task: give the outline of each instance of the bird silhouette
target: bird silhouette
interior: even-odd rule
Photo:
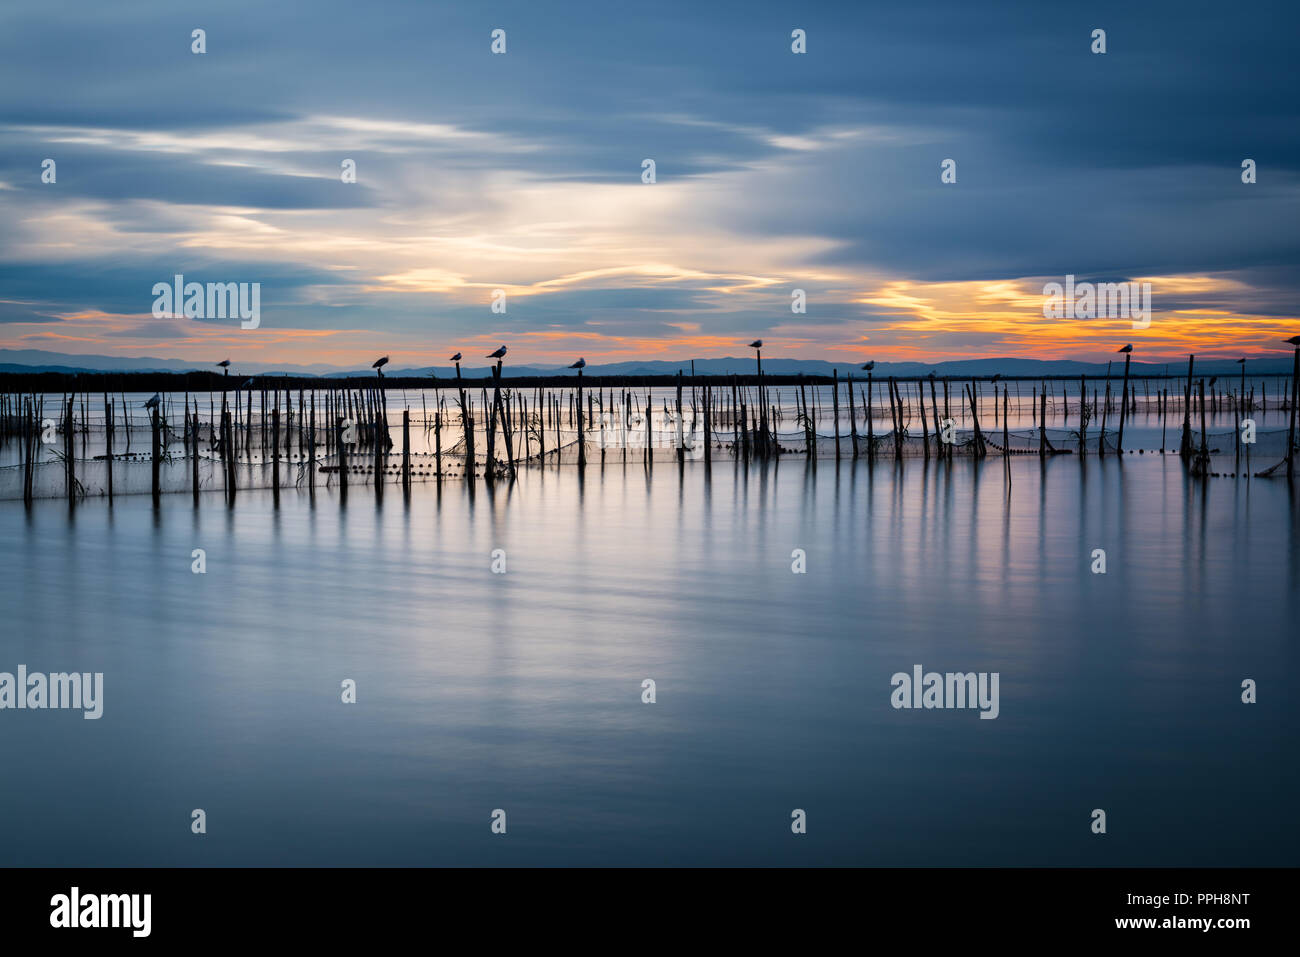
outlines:
[[[488,358],[503,358],[508,352],[507,346],[503,345],[492,353],[487,355]]]
[[[1133,348],[1132,344],[1127,344],[1116,351],[1119,353],[1123,353],[1127,354],[1132,352]]]
[[[1247,361],[1244,357],[1239,359],[1235,361],[1239,364],[1243,364]]]
[[[1213,386],[1217,381],[1217,376],[1213,377],[1212,377],[1209,383],[1209,386]]]
[[[761,349],[763,345],[763,340],[759,339],[750,343],[751,348]]]
[[[377,360],[372,364],[372,368],[378,369],[385,365],[389,362],[389,357],[385,356]]]
[[[462,352],[458,352],[447,361],[455,363],[461,361],[462,357]]]
[[[215,364],[219,367],[228,369],[232,362],[228,359],[225,359]]]
[[[1285,340],[1290,344],[1294,345],[1298,348],[1300,348],[1300,335],[1298,335]]]
[[[996,382],[1001,379],[1001,373],[993,374],[991,381]]]
[[[876,363],[872,360],[863,365],[862,368],[865,371],[869,371],[873,370]]]
[[[160,393],[155,393],[151,398],[144,403],[144,408],[151,409],[156,409],[160,403]]]
[[[935,379],[936,377],[936,372],[932,370],[928,374],[928,378],[931,379]]]
[[[569,368],[582,370],[586,365],[585,359],[580,357],[576,362],[569,366]]]

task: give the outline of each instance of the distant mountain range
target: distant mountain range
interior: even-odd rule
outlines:
[[[904,378],[924,377],[930,372],[949,377],[981,377],[998,373],[1011,377],[1093,375],[1106,373],[1106,363],[1004,357],[946,361],[935,363],[901,362],[877,362],[874,375]],[[216,372],[216,365],[198,365],[181,359],[64,354],[39,350],[0,350],[0,373],[64,372]],[[235,363],[231,368],[231,377],[267,375],[335,378],[375,375],[370,367],[347,369],[322,364],[306,365]],[[671,376],[680,371],[690,376],[693,361],[639,360],[586,366],[585,375],[644,376]],[[763,366],[765,374],[830,376],[834,370],[861,378],[860,364],[764,357]],[[753,356],[694,359],[694,372],[699,375],[751,374],[756,370]],[[455,369],[449,365],[411,367],[390,365],[384,372],[388,378],[453,378]],[[535,365],[513,366],[507,362],[503,369],[504,377],[576,376],[576,369]],[[1252,374],[1290,373],[1292,358],[1271,356],[1248,360],[1247,369]],[[1177,374],[1186,369],[1186,359],[1166,363],[1132,362],[1132,375]],[[1210,375],[1238,374],[1240,368],[1234,360],[1197,360],[1196,370]],[[476,378],[491,375],[491,366],[462,366],[462,376]],[[1123,356],[1117,356],[1111,370],[1123,370]]]

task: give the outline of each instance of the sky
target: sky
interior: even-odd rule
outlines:
[[[0,347],[65,353],[352,366],[389,353],[396,368],[439,363],[458,350],[473,358],[507,344],[511,361],[537,365],[740,355],[759,337],[768,356],[855,362],[1011,356],[1105,360],[1127,341],[1143,359],[1286,355],[1284,339],[1300,331],[1300,138],[1294,4],[1064,3],[524,2],[58,2],[0,6]],[[1151,282],[1152,323],[1139,331],[1128,319],[1044,319],[1044,284],[1081,280]],[[185,281],[260,283],[260,323],[154,314],[153,285]],[[792,53],[792,30],[805,30],[807,53]],[[1257,182],[1242,183],[1242,160],[1255,160]],[[943,160],[956,160],[956,183],[941,182]],[[192,53],[192,30],[205,30],[206,53]],[[1106,30],[1106,53],[1092,53],[1094,29]],[[791,312],[793,290],[805,291],[806,313]],[[44,159],[55,160],[55,182],[41,182]],[[495,29],[505,30],[505,53],[491,52]],[[643,182],[643,160],[655,160],[655,183]],[[343,182],[343,161],[355,162],[356,182]]]

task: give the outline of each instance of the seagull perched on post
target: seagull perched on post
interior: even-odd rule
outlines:
[[[1117,350],[1118,353],[1122,353],[1127,354],[1132,352],[1133,348],[1132,344],[1127,344]]]
[[[1300,348],[1300,335],[1297,335],[1286,340],[1288,343]]]
[[[862,366],[862,370],[869,372],[873,370],[876,363],[873,360],[866,363]]]
[[[580,370],[584,369],[586,364],[585,359],[580,357],[577,361],[568,367],[568,368]]]
[[[152,397],[144,403],[144,408],[149,409],[157,409],[160,403],[160,393],[155,393],[153,397]]]
[[[379,377],[383,377],[382,367],[389,362],[389,356],[384,356],[377,360],[372,364],[372,368],[377,370]]]
[[[455,363],[460,362],[462,358],[462,352],[458,352],[447,361]]]
[[[758,339],[750,343],[750,348],[761,349],[763,345],[762,340]]]
[[[217,366],[223,368],[223,375],[228,375],[229,368],[232,362],[228,359],[225,359],[220,362],[216,363]]]
[[[485,356],[489,358],[502,359],[507,353],[507,346],[503,345],[499,348],[489,355]]]

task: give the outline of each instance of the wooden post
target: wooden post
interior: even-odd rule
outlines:
[[[805,451],[807,459],[813,459],[815,455],[815,432],[813,414],[809,408],[805,384],[801,378],[800,385],[800,394],[803,408],[805,439]]]
[[[703,413],[704,443],[704,458],[706,466],[711,465],[711,387],[706,383],[704,387],[704,409]]]
[[[273,459],[273,489],[277,494],[280,486],[279,476],[280,456],[278,443],[280,431],[280,412],[278,406],[278,391],[277,389],[276,405],[272,412],[272,433],[271,452]]]
[[[340,488],[341,492],[345,497],[347,488],[348,464],[347,446],[344,440],[344,427],[345,417],[339,415],[335,420],[335,445],[338,455],[338,467],[340,479]]]
[[[475,470],[472,422],[467,404],[466,396],[462,381],[460,363],[456,362],[456,376],[466,457],[465,471],[466,477],[472,480]]]
[[[185,412],[185,417],[192,425],[193,441],[191,450],[192,492],[193,504],[197,507],[199,503],[199,488],[200,490],[198,431],[199,422],[196,399],[196,405],[191,419],[187,400]]]
[[[978,420],[977,403],[974,382],[969,386],[964,386],[969,401],[975,438],[975,456],[980,459],[986,456],[986,450],[984,441]]]
[[[1123,397],[1121,405],[1119,432],[1118,436],[1119,454],[1123,454],[1124,450],[1123,446],[1125,423],[1128,411],[1132,407],[1128,404],[1129,396],[1129,377],[1131,353],[1126,353],[1123,391]]]
[[[1003,406],[1002,415],[1004,447],[1004,455],[1009,456],[1010,452],[1009,443],[1009,428],[1008,424],[1009,402],[1009,388],[1004,384]]]
[[[110,508],[113,500],[113,423],[114,415],[112,402],[105,395],[106,421],[106,455],[107,477],[107,491]],[[196,435],[195,448],[195,453],[197,456],[197,437]]]
[[[936,454],[940,456],[943,452],[943,444],[937,400],[936,388],[934,378],[929,379],[932,404],[932,411],[934,431],[936,436]]]
[[[856,460],[859,456],[859,436],[856,424],[856,412],[853,388],[852,373],[849,371],[846,375],[848,396],[850,412],[850,431],[851,437],[852,457]]]
[[[1182,435],[1180,446],[1180,455],[1185,457],[1190,454],[1192,444],[1191,431],[1192,382],[1194,363],[1194,355],[1189,355],[1189,359],[1184,401],[1184,417]]]
[[[894,381],[892,376],[887,379],[887,389],[889,397],[891,421],[891,431],[893,435],[896,457],[900,452],[899,436],[899,425],[895,402],[894,387]]]
[[[578,368],[577,403],[577,426],[578,448],[578,463],[579,469],[584,469],[586,464],[585,447],[585,428],[583,402],[583,370]],[[680,371],[679,373],[679,395],[680,393]]]
[[[500,398],[500,385],[502,366],[502,360],[498,360],[495,369],[495,376],[496,388],[494,394],[494,401],[498,419],[500,420],[503,428],[503,437],[506,449],[507,461],[507,470],[512,478],[515,474],[515,465],[513,447],[513,440],[507,414]]]
[[[874,450],[875,446],[874,437],[873,410],[873,393],[874,389],[872,372],[868,371],[868,383],[866,397],[866,419],[868,438],[868,455],[869,461],[874,461]]]
[[[1297,345],[1293,360],[1288,438],[1287,457],[1287,473],[1289,479],[1293,474],[1293,465],[1297,416],[1297,400],[1300,396],[1300,345]]]
[[[684,425],[681,420],[682,413],[681,400],[681,369],[677,369],[676,427],[676,432],[673,436],[673,441],[677,448],[677,464],[683,464],[686,459],[686,439]],[[579,368],[577,373],[580,377],[583,372]]]
[[[317,423],[315,403],[315,391],[314,387],[310,394],[310,422],[307,432],[308,475],[309,493],[314,501],[314,496],[316,461],[316,431]]]
[[[410,420],[409,409],[403,409],[403,449],[402,466],[403,484],[405,489],[409,490],[411,480],[410,465]]]
[[[64,410],[64,441],[65,463],[65,479],[67,499],[70,505],[75,501],[75,466],[74,443],[74,422],[73,411],[75,399],[75,393],[71,393],[67,398]]]
[[[1047,405],[1047,388],[1045,379],[1042,383],[1042,391],[1040,399],[1039,427],[1040,437],[1039,450],[1041,459],[1046,456],[1046,427]]]
[[[646,436],[644,462],[647,467],[651,469],[653,465],[652,448],[652,414],[651,395],[647,391],[645,402]],[[557,449],[557,463],[559,457]]]
[[[442,445],[441,440],[442,418],[441,406],[436,401],[435,406],[434,428],[435,434],[435,460],[437,475],[437,481],[441,484],[442,476]]]
[[[837,369],[833,369],[833,413],[835,437],[835,456],[837,463],[841,458],[841,446],[839,430],[839,390],[838,373]]]
[[[1199,456],[1201,467],[1204,473],[1208,475],[1208,453],[1206,419],[1205,390],[1205,383],[1203,378],[1199,383],[1199,400],[1201,427],[1201,442]]]
[[[381,395],[378,390],[371,390],[368,398],[368,407],[372,425],[371,432],[373,443],[373,460],[372,465],[375,481],[376,503],[382,502],[384,479],[384,472],[388,443],[387,429],[382,416]]]
[[[1102,414],[1101,425],[1098,448],[1099,457],[1104,457],[1105,453],[1105,444],[1104,446],[1109,407],[1111,403],[1111,394],[1109,376],[1106,381],[1106,385],[1102,409]]]
[[[160,499],[160,457],[161,453],[159,411],[155,406],[151,411],[152,459],[152,493],[153,505],[158,506]]]
[[[918,400],[918,412],[922,428],[924,457],[928,460],[930,453],[928,441],[928,431],[927,420],[924,409],[924,388],[920,379],[917,380]]]

